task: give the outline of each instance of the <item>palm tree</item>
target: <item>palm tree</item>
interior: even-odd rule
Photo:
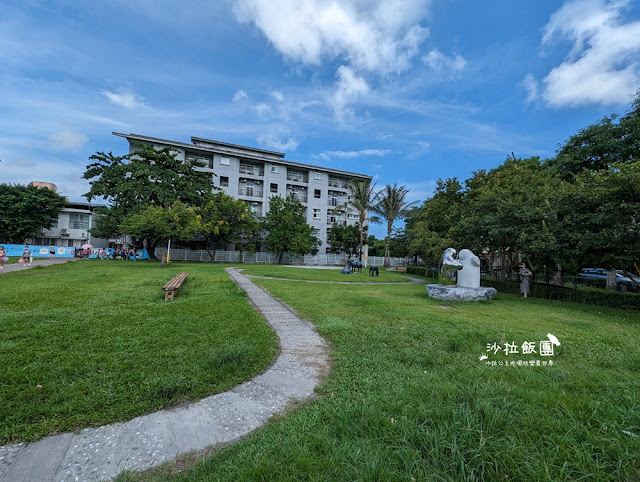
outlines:
[[[385,254],[384,267],[390,267],[390,239],[394,221],[405,217],[414,203],[409,203],[405,200],[409,191],[403,186],[398,187],[397,184],[391,185],[387,184],[384,189],[377,194],[379,200],[371,209],[387,221],[387,233]]]
[[[359,260],[362,263],[362,254],[364,239],[364,223],[377,200],[377,195],[375,192],[376,183],[372,184],[370,180],[364,181],[355,181],[349,184],[349,191],[352,199],[348,201],[347,206],[357,211],[359,218],[360,237]]]

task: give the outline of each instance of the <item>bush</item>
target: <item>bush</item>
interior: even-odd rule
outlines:
[[[538,284],[534,283],[532,286],[532,296],[544,299],[566,301],[615,308],[635,310],[640,310],[640,295],[635,294],[601,290],[580,290],[552,285]],[[499,281],[484,279],[480,281],[483,286],[488,286],[496,288],[500,292],[507,293],[520,294],[520,287],[519,283],[510,281]]]
[[[426,272],[427,268],[425,267],[411,266],[407,266],[406,271],[407,274],[413,274],[422,276],[426,276]]]

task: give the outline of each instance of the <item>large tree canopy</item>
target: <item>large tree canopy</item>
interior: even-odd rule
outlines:
[[[201,218],[202,228],[200,234],[204,237],[207,249],[214,249],[210,255],[213,261],[216,249],[225,248],[229,244],[235,243],[241,251],[245,249],[254,250],[256,246],[260,226],[258,221],[245,202],[234,198],[221,191],[208,195],[206,202],[196,210]]]
[[[361,233],[367,234],[368,228],[366,225],[362,231],[359,223],[352,225],[346,226],[336,222],[332,225],[331,230],[327,236],[327,241],[330,245],[330,251],[333,253],[339,253],[344,252],[350,257],[358,253],[360,247]]]
[[[196,163],[187,164],[176,158],[176,153],[169,148],[157,149],[145,145],[139,150],[125,156],[116,156],[99,152],[89,158],[96,161],[88,165],[83,177],[90,180],[91,190],[84,195],[89,201],[96,197],[107,199],[111,209],[103,211],[92,232],[93,235],[107,238],[125,234],[137,237],[122,230],[122,226],[130,226],[128,219],[132,216],[141,213],[150,206],[168,209],[178,201],[189,207],[196,207],[206,202],[210,193],[215,189],[211,173],[197,170],[204,165]],[[154,237],[145,235],[147,247],[151,256],[161,236]],[[139,233],[144,231],[134,230]]]
[[[620,117],[616,115],[607,116],[595,124],[587,126],[571,137],[559,148],[556,157],[548,161],[549,166],[555,174],[566,180],[571,180],[584,170],[606,170],[618,164],[632,163],[640,159],[640,91],[639,89],[628,112]]]
[[[291,195],[286,198],[275,196],[269,198],[269,208],[262,222],[263,229],[268,233],[266,237],[265,242],[269,250],[278,256],[278,262],[282,263],[284,253],[295,256],[311,253],[317,253],[319,242],[312,227],[306,223],[305,206]]]
[[[57,219],[60,212],[67,204],[66,199],[50,189],[34,187],[31,183],[27,186],[18,185],[0,184],[0,242],[22,244],[27,238],[39,236],[42,228],[50,228]]]

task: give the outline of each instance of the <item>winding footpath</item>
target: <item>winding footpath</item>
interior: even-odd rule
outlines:
[[[115,424],[47,437],[35,443],[0,446],[0,482],[84,481],[109,480],[124,470],[144,470],[173,459],[185,453],[235,441],[262,425],[274,414],[283,412],[291,401],[308,399],[314,396],[314,390],[328,370],[329,358],[327,345],[310,324],[301,319],[289,308],[275,299],[233,268],[225,268],[231,278],[246,292],[250,300],[276,333],[280,341],[280,353],[274,364],[263,373],[229,391],[211,396],[196,402],[138,417],[128,422]]]

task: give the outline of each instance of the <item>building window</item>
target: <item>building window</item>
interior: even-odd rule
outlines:
[[[287,179],[292,181],[301,182],[308,182],[308,173],[306,172],[293,169],[287,169]]]
[[[278,192],[278,184],[271,183],[270,186],[270,193],[277,194]]]
[[[319,209],[313,209],[313,218],[316,219],[320,219],[321,215],[321,210]]]
[[[315,180],[322,180],[322,174],[320,173],[315,173]]]
[[[279,173],[279,166],[271,166],[271,173]]]
[[[346,189],[347,187],[347,181],[343,179],[335,177],[329,176],[329,180],[328,182],[329,186],[334,187],[342,188]]]
[[[57,228],[58,228],[58,218],[55,218],[54,220],[53,218],[50,229]]]
[[[202,167],[207,167],[211,169],[213,168],[213,155],[195,152],[191,152],[187,151],[185,154],[185,163],[189,165],[194,165],[198,164]]]
[[[81,214],[69,214],[69,229],[82,229],[86,230],[89,229],[89,215]]]
[[[223,187],[228,187],[229,183],[229,179],[230,178],[221,176],[220,179],[220,186]]]
[[[316,199],[320,199],[321,197],[321,190],[317,189],[315,189],[314,192],[314,198]]]
[[[230,159],[227,157],[221,157],[220,160],[220,164],[222,165],[229,166],[230,164]]]
[[[264,171],[263,166],[259,164],[255,164],[241,160],[240,165],[240,170],[239,168],[240,173],[253,175],[260,176],[264,176]]]

